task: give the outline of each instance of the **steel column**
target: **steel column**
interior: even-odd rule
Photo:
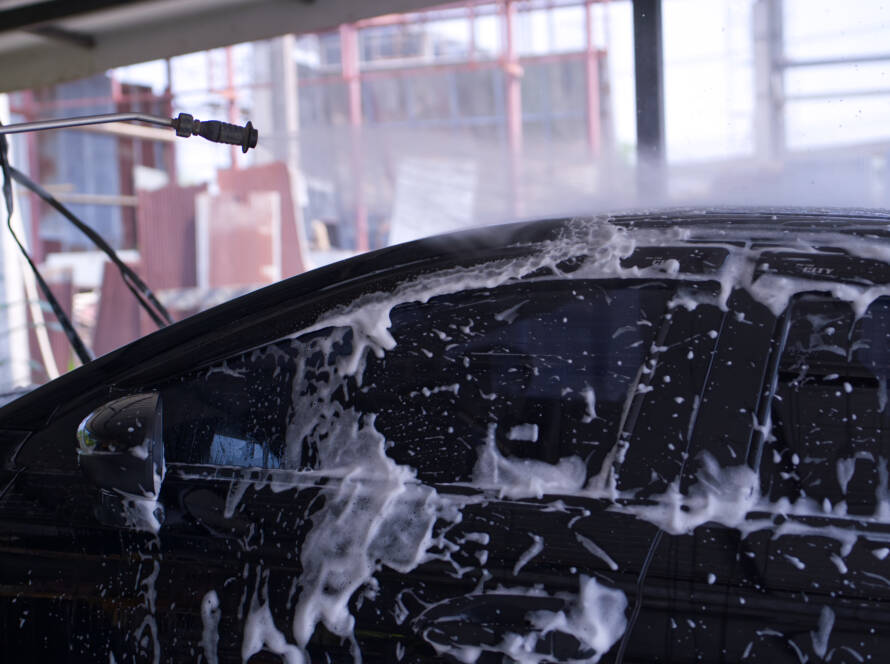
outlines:
[[[585,0],[585,25],[586,39],[585,62],[587,111],[586,115],[588,146],[591,155],[595,157],[599,155],[601,147],[600,107],[599,92],[599,58],[594,44],[593,29],[593,0]]]
[[[361,141],[362,111],[361,84],[359,61],[358,32],[354,24],[345,24],[340,27],[342,76],[347,86],[351,147],[351,156],[354,191],[356,250],[360,252],[368,251],[369,247],[367,221],[367,208],[364,193],[363,158]]]
[[[512,217],[516,217],[522,214],[520,173],[522,154],[522,112],[521,83],[522,69],[517,57],[514,36],[514,27],[516,12],[515,0],[506,0],[503,7],[504,38],[503,49],[503,66],[506,82],[506,116],[509,168],[510,212]]]
[[[42,200],[33,192],[28,192],[30,217],[29,232],[31,256],[36,265],[42,263],[44,259],[44,248],[40,233],[42,206]],[[41,165],[40,152],[37,133],[26,133],[26,142],[28,157],[29,176],[36,182],[41,182]],[[29,90],[23,93],[24,114],[26,122],[33,121],[36,114],[34,110],[34,93]]]
[[[233,47],[228,45],[225,49],[226,77],[226,92],[228,111],[228,121],[232,124],[239,125],[239,120],[237,106],[237,95],[235,87],[234,70]],[[231,168],[238,169],[238,147],[233,145],[230,148]]]
[[[785,150],[784,93],[784,85],[782,65],[784,59],[782,3],[778,0],[758,0],[753,7],[754,44],[755,102],[754,127],[756,153],[761,159],[770,160],[780,158]]]
[[[170,57],[165,59],[166,86],[164,94],[165,108],[165,114],[173,118],[173,82],[172,65]],[[167,145],[162,148],[164,154],[166,167],[169,179],[170,185],[176,185],[178,181],[176,162],[176,150],[174,145]]]
[[[665,189],[664,177],[665,143],[662,19],[662,0],[633,0],[633,19],[637,145],[638,193],[645,197],[661,197]]]

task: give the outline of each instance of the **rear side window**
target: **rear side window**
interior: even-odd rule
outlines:
[[[356,329],[329,328],[298,339],[280,341],[187,376],[164,388],[167,457],[170,462],[309,469],[319,466],[318,444],[325,436],[341,436],[343,446],[351,445],[350,435],[329,421],[354,412],[385,439],[388,456],[416,469],[422,482],[456,482],[470,480],[480,445],[492,437],[503,455],[552,462],[577,454],[595,469],[616,440],[622,407],[644,361],[673,290],[659,283],[568,281],[520,283],[491,290],[475,290],[399,305],[389,311],[394,346],[379,355],[370,352],[344,373],[344,361],[357,345]]]
[[[382,357],[370,359],[354,402],[361,411],[378,413],[374,424],[393,444],[388,454],[399,462],[413,466],[428,481],[469,481],[479,447],[490,435],[503,455],[555,463],[564,456],[578,455],[595,468],[615,442],[622,408],[665,310],[668,293],[663,287],[633,289],[627,284],[607,288],[593,282],[564,281],[516,285],[491,292],[479,291],[399,306],[391,314],[397,346]]]
[[[773,404],[773,439],[766,447],[760,467],[772,499],[809,497],[832,509],[843,500],[851,514],[871,514],[876,506],[876,494],[890,451],[887,381],[890,370],[890,298],[876,300],[858,320],[847,303],[810,295],[794,303],[787,342],[781,359],[777,394]]]

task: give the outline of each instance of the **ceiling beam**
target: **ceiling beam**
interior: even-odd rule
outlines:
[[[0,33],[23,29],[89,13],[113,8],[117,8],[138,2],[145,2],[145,0],[44,0],[0,10]]]
[[[58,26],[89,33],[96,43],[89,49],[60,42],[35,41],[30,43],[9,40],[10,46],[4,47],[4,35],[0,35],[0,93],[44,86],[84,77],[116,67],[293,33],[297,34],[331,29],[341,24],[384,14],[421,10],[435,4],[429,0],[376,0],[372,2],[357,2],[353,0],[318,0],[312,3],[295,0],[248,0],[236,1],[211,0],[186,4],[172,0],[154,0],[150,17],[132,21],[116,28],[98,24],[93,30],[87,17],[71,19],[72,23]],[[137,6],[148,2],[132,2]]]
[[[81,48],[90,49],[95,47],[95,39],[89,35],[60,28],[50,25],[42,25],[28,28],[27,31],[33,34],[39,35],[45,38],[74,45]]]

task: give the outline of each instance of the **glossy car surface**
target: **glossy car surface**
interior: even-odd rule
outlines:
[[[172,326],[72,372],[0,409],[0,652],[45,661],[727,662],[880,661],[888,649],[890,612],[887,377],[890,372],[890,217],[873,212],[713,211],[671,212],[525,223],[426,240],[379,251],[282,282]]]

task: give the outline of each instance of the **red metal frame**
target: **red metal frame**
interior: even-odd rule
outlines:
[[[524,64],[561,62],[582,60],[585,65],[586,99],[586,128],[588,147],[591,157],[598,158],[602,148],[602,129],[600,119],[599,61],[606,53],[595,46],[593,6],[610,0],[580,0],[557,5],[551,1],[542,7],[513,0],[466,0],[439,6],[430,11],[380,16],[340,27],[342,73],[299,78],[299,86],[313,86],[345,82],[348,88],[350,128],[352,137],[352,168],[355,191],[355,227],[358,251],[368,249],[367,211],[363,189],[361,130],[363,123],[361,104],[361,81],[422,75],[434,72],[499,68],[505,73],[505,116],[511,213],[515,217],[523,214],[521,177],[523,142],[522,93],[521,86]],[[430,12],[445,9],[462,10],[470,26],[469,56],[464,61],[415,64],[407,62],[390,66],[362,67],[358,51],[358,31],[364,28],[415,24],[430,17]],[[517,13],[534,9],[552,9],[583,5],[585,16],[585,47],[583,51],[527,56],[518,56],[514,32]],[[475,36],[476,18],[482,13],[501,16],[503,35],[500,54],[492,59],[478,59]]]
[[[362,69],[359,78],[363,80],[370,80],[384,78],[396,78],[422,75],[432,72],[477,70],[492,69],[504,69],[504,60],[500,59],[478,60],[471,62],[452,62],[370,69]],[[550,54],[519,56],[515,59],[520,67],[529,64],[541,64],[581,60],[588,58],[588,52],[569,52],[557,54]],[[303,76],[299,81],[299,87],[308,87],[341,83],[343,80],[342,73],[309,77]],[[598,59],[604,56],[606,52],[601,49],[594,49],[592,54],[594,58]]]
[[[363,161],[361,128],[363,123],[362,110],[360,62],[357,28],[352,24],[345,24],[340,27],[341,49],[342,79],[347,84],[351,147],[351,161],[353,176],[353,189],[355,213],[356,250],[362,252],[367,251],[369,247],[367,220],[367,210],[364,192]]]
[[[515,0],[506,0],[503,5],[503,23],[504,35],[502,60],[506,83],[506,106],[505,110],[507,138],[509,153],[509,175],[510,207],[512,216],[516,217],[522,214],[521,162],[522,148],[522,110],[521,87],[522,68],[517,57],[514,36],[516,9]]]
[[[230,46],[225,48],[226,68],[226,84],[225,95],[228,105],[228,121],[232,124],[240,124],[237,108],[237,90],[235,85],[234,74],[233,48]],[[231,165],[233,169],[238,169],[238,146],[230,146]]]
[[[298,83],[300,87],[345,83],[347,88],[351,147],[350,155],[354,189],[356,248],[360,251],[368,250],[368,213],[364,187],[362,129],[364,124],[361,86],[363,80],[415,76],[434,72],[499,68],[505,73],[505,118],[511,213],[516,217],[522,215],[521,180],[523,143],[522,90],[523,65],[583,60],[585,68],[586,90],[586,128],[588,148],[592,158],[598,158],[602,149],[602,129],[600,121],[599,61],[606,53],[595,46],[593,6],[610,0],[577,0],[570,2],[529,3],[518,0],[463,0],[440,5],[425,11],[381,16],[340,26],[341,52],[341,72],[314,76],[301,76]],[[362,66],[359,50],[359,30],[366,28],[414,24],[436,18],[435,12],[453,10],[456,17],[463,15],[469,23],[469,52],[466,61],[392,64],[393,66]],[[519,56],[514,32],[516,17],[521,12],[579,6],[584,8],[585,46],[581,51],[529,56]],[[232,46],[225,49],[226,87],[217,88],[211,83],[207,89],[176,92],[177,97],[200,93],[216,94],[227,101],[229,122],[238,123],[237,97]],[[480,58],[476,41],[476,26],[479,16],[500,16],[503,34],[500,51],[496,56]],[[30,92],[23,94],[23,104],[12,109],[31,120],[50,110],[69,109],[94,105],[107,99],[54,100],[49,102],[38,102]],[[169,59],[167,65],[168,78],[166,90],[160,95],[149,93],[124,93],[117,84],[112,90],[115,103],[134,105],[147,102],[164,102],[172,114],[173,102]],[[31,205],[31,241],[38,260],[44,256],[38,235],[39,206],[36,200]],[[39,177],[39,166],[34,137],[29,134],[28,143],[31,172]],[[175,155],[171,146],[167,159],[170,172],[175,173]],[[268,88],[269,82],[239,86],[243,88]],[[236,148],[232,147],[232,166],[237,167]]]

